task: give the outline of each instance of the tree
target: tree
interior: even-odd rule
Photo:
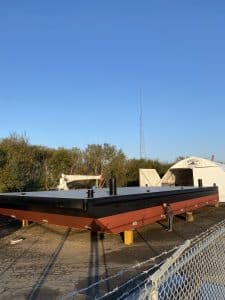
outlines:
[[[59,182],[59,178],[60,178],[62,173],[66,174],[70,174],[70,173],[72,166],[72,160],[71,151],[64,148],[59,148],[59,149],[52,151],[52,154],[48,162],[48,166],[50,183],[50,187],[56,187]]]
[[[79,148],[65,149],[66,148],[53,149],[41,146],[31,145],[26,137],[13,134],[7,138],[0,140],[0,191],[5,192],[20,191],[43,190],[47,190],[51,188],[55,188],[59,183],[59,179],[62,173],[67,174],[102,175],[105,180],[105,185],[107,186],[110,176],[114,175],[117,179],[118,186],[135,185],[139,185],[139,168],[156,168],[161,178],[170,166],[170,164],[161,162],[157,160],[135,159],[127,159],[122,150],[118,149],[114,146],[106,143],[102,145],[96,144],[88,145],[86,149],[82,152]]]
[[[75,147],[70,150],[71,160],[71,166],[69,175],[70,174],[81,174],[83,172],[84,168],[83,163],[84,165],[83,156],[83,152],[78,148]]]
[[[127,185],[130,186],[135,186],[139,185],[139,169],[142,168],[151,169],[156,169],[159,174],[160,178],[161,177],[164,175],[171,165],[171,164],[166,163],[162,163],[157,160],[135,159],[131,159],[127,161]]]
[[[118,185],[125,183],[124,177],[126,173],[125,169],[126,165],[126,158],[122,150],[117,150],[116,147],[105,143],[106,144],[100,145],[93,144],[88,146],[84,152],[84,164],[87,174],[97,175],[101,174],[107,183],[112,173],[117,177]]]
[[[24,137],[13,134],[8,138],[4,139],[0,141],[1,157],[0,182],[0,187],[1,191],[21,191],[35,189],[39,187],[38,183],[40,174],[37,170],[37,167],[34,163],[33,149],[29,145],[28,140]]]

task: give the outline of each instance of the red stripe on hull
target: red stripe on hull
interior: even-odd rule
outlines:
[[[87,228],[91,227],[94,220],[95,219],[82,217],[75,216],[71,216],[55,214],[51,214],[42,212],[30,211],[19,210],[0,208],[0,214],[10,216],[17,219],[22,220],[24,219],[27,220],[42,224],[45,223],[53,224],[62,226],[66,226],[74,228]]]
[[[0,214],[10,216],[21,220],[24,219],[32,221],[39,223],[46,223],[70,227],[75,228],[82,228],[91,229],[94,231],[99,231],[109,233],[118,233],[122,232],[126,230],[133,230],[142,226],[156,222],[162,220],[166,218],[162,205],[157,206],[114,215],[101,218],[97,219],[84,217],[62,215],[56,214],[42,213],[44,212],[28,211],[0,208]],[[172,209],[175,215],[181,214],[187,211],[192,211],[202,207],[208,204],[214,204],[218,202],[218,194],[177,202],[171,204]]]
[[[154,207],[148,208],[129,212],[97,219],[96,222],[101,231],[105,232],[116,233],[122,232],[126,230],[133,230],[142,226],[156,222],[162,220],[166,218],[163,207],[161,206],[156,206]],[[217,194],[213,195],[177,202],[171,204],[172,209],[175,215],[182,214],[187,211],[192,211],[207,205],[208,204],[213,204],[217,203],[219,199]]]

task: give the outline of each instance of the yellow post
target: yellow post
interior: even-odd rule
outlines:
[[[29,225],[29,221],[24,219],[22,221],[22,227],[27,227]]]
[[[215,205],[216,208],[219,208],[219,202],[216,202]]]
[[[133,231],[124,231],[124,241],[125,245],[131,245],[133,242]]]
[[[193,222],[194,220],[194,218],[192,212],[186,212],[186,221],[189,222]]]

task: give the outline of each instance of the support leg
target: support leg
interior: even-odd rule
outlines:
[[[29,221],[24,219],[22,221],[22,227],[27,227],[29,225]]]
[[[133,242],[133,231],[124,231],[124,241],[125,245],[131,245]]]
[[[219,208],[219,202],[216,202],[215,205],[216,208]]]
[[[186,212],[186,221],[189,222],[193,222],[194,220],[194,218],[192,212]]]
[[[173,218],[175,217],[171,214],[170,216],[169,214],[168,221],[168,232],[172,232],[173,230]]]

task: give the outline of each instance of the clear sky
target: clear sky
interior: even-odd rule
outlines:
[[[168,1],[115,0],[111,1],[46,0],[30,1],[0,1],[0,137],[6,137],[10,132],[26,133],[32,143],[56,147],[62,146],[69,147],[76,146],[82,148],[91,143],[111,143],[122,149],[130,157],[139,157],[139,95],[142,88],[143,110],[143,121],[146,156],[171,161],[180,155],[196,155],[208,157],[213,153],[218,160],[225,160],[225,2],[208,0]]]

